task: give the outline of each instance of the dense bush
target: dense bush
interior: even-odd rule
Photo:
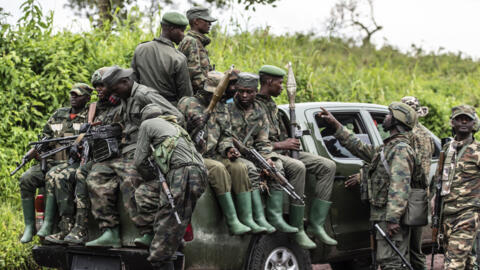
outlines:
[[[218,70],[224,71],[232,64],[244,71],[256,72],[261,65],[268,64],[283,66],[289,61],[293,61],[298,87],[298,102],[313,101],[331,101],[364,102],[387,104],[406,95],[416,95],[424,105],[430,106],[430,113],[422,122],[440,137],[449,136],[448,117],[451,106],[463,103],[479,106],[479,63],[454,54],[425,54],[419,49],[408,55],[388,46],[378,49],[371,47],[355,47],[352,42],[335,39],[319,38],[301,34],[277,36],[269,34],[268,28],[249,32],[236,31],[236,34],[228,35],[222,27],[215,27],[211,34],[213,42],[208,48],[211,54],[211,59]],[[128,67],[137,43],[153,39],[153,35],[141,29],[132,18],[88,32],[72,33],[67,30],[57,33],[52,33],[52,13],[45,17],[32,0],[27,0],[23,6],[24,16],[16,26],[4,25],[0,26],[0,87],[1,91],[0,106],[0,199],[1,203],[0,218],[5,221],[0,229],[1,241],[7,245],[0,255],[0,267],[7,266],[13,268],[28,267],[31,263],[27,257],[29,246],[19,245],[18,238],[22,230],[17,179],[24,170],[9,178],[9,173],[26,150],[28,142],[34,139],[45,122],[55,109],[68,104],[68,91],[74,82],[88,82],[93,71],[100,67],[115,64]],[[285,103],[287,98],[283,94],[277,101]]]

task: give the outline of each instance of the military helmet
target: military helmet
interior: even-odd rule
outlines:
[[[109,67],[103,67],[101,68],[96,70],[92,75],[91,79],[91,83],[94,87],[98,84],[104,83],[102,81],[102,76],[108,68]]]
[[[392,102],[388,107],[392,114],[394,119],[398,121],[411,129],[412,129],[416,126],[418,122],[418,118],[417,114],[414,109],[409,106],[406,104],[399,102]]]
[[[214,93],[224,74],[218,71],[210,71],[208,73],[206,81],[204,85],[204,89],[203,90],[209,93]]]

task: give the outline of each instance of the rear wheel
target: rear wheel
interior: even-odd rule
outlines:
[[[259,236],[251,248],[249,260],[248,260],[246,269],[277,270],[312,270],[309,252],[301,248],[284,233],[275,233],[275,234]]]

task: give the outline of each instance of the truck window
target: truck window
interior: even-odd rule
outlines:
[[[343,147],[333,135],[335,131],[329,127],[328,127],[322,122],[321,118],[316,117],[316,122],[319,129],[321,133],[322,139],[325,145],[327,150],[333,157],[340,158],[357,158],[349,152],[345,147]],[[371,141],[369,136],[359,114],[360,113],[340,113],[332,112],[336,119],[344,126],[354,133],[356,137],[363,141],[364,143],[371,144]]]

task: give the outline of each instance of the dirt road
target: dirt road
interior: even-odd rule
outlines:
[[[443,255],[439,254],[437,255],[435,255],[434,268],[433,270],[439,270],[443,269]],[[319,264],[315,265],[312,265],[313,270],[331,270],[331,267],[327,264]],[[431,256],[429,255],[427,255],[427,269],[430,269]]]

